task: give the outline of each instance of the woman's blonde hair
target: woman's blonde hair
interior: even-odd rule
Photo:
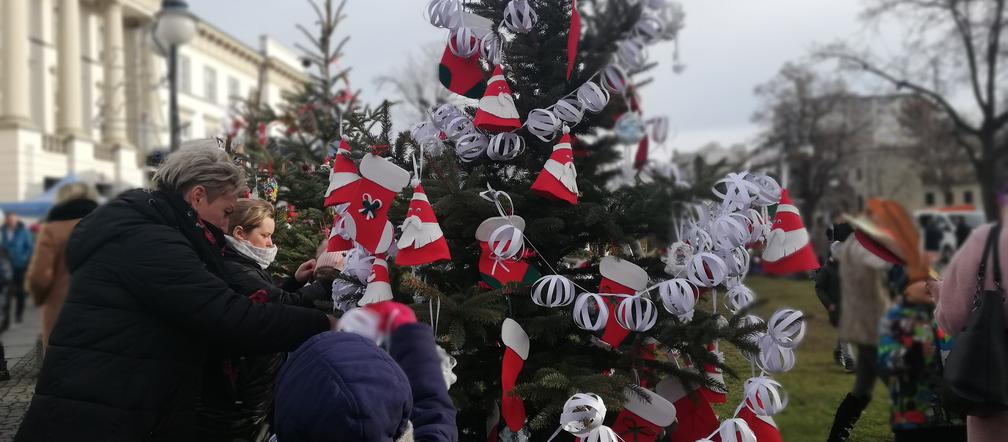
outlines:
[[[59,204],[74,200],[81,199],[97,200],[97,195],[94,189],[86,183],[77,182],[75,183],[71,183],[61,186],[56,193],[56,203]]]
[[[234,206],[234,210],[229,216],[229,222],[227,234],[232,235],[237,227],[241,227],[246,232],[253,230],[261,224],[266,218],[275,219],[275,210],[269,202],[259,199],[239,199]]]
[[[169,155],[165,161],[157,170],[151,180],[155,190],[185,194],[197,186],[205,186],[210,202],[229,192],[241,193],[245,187],[245,175],[243,170],[233,162],[225,151],[217,147],[217,142],[213,140],[199,140],[186,143],[185,147]]]

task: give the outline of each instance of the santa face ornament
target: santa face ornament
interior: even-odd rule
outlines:
[[[782,193],[777,209],[772,229],[767,238],[766,246],[762,256],[764,262],[763,267],[764,271],[770,274],[784,275],[814,270],[819,268],[818,260],[812,248],[808,232],[805,228],[798,209],[793,204],[786,189]]]
[[[417,184],[407,213],[407,217],[401,226],[402,233],[397,243],[398,252],[395,258],[396,264],[403,266],[423,265],[442,260],[451,260],[449,249],[432,207],[421,185]]]

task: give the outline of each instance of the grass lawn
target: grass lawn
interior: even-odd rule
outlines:
[[[833,362],[832,352],[838,333],[829,323],[825,312],[815,295],[812,282],[752,277],[746,283],[764,303],[754,312],[766,320],[778,308],[791,306],[804,312],[809,323],[805,339],[797,351],[797,363],[792,371],[774,377],[782,384],[789,395],[789,405],[775,419],[785,441],[825,441],[837,406],[853,385],[854,376],[846,373]],[[888,393],[880,381],[876,386],[872,402],[857,425],[851,441],[871,442],[892,441],[893,437],[888,424]],[[735,368],[743,379],[725,378],[730,390],[728,403],[718,406],[714,409],[722,419],[731,415],[741,399],[743,380],[751,375],[749,365],[731,345],[721,347],[730,365]]]

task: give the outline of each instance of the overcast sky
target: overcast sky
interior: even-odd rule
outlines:
[[[651,59],[661,64],[652,72],[656,81],[642,91],[644,112],[648,115],[668,115],[675,138],[670,140],[670,146],[681,151],[694,150],[712,140],[727,144],[752,140],[757,130],[749,120],[757,104],[753,92],[754,87],[770,78],[784,62],[802,58],[814,44],[855,36],[863,29],[857,17],[861,5],[859,0],[681,0],[687,15],[680,51],[688,69],[678,76],[671,71],[672,49],[669,45],[651,47]],[[338,30],[338,35],[351,35],[342,64],[353,68],[351,78],[354,87],[362,89],[368,102],[377,102],[382,98],[394,99],[391,90],[376,91],[373,78],[403,65],[406,58],[423,46],[446,39],[446,31],[432,27],[422,15],[426,0],[350,0],[346,9],[349,18]],[[304,38],[293,26],[299,22],[312,30],[314,12],[305,0],[243,0],[239,2],[215,0],[189,0],[191,9],[202,18],[256,47],[259,34],[268,34],[291,47]]]

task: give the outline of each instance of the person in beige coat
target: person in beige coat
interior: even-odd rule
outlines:
[[[97,207],[95,195],[91,187],[83,183],[70,183],[58,189],[56,204],[49,213],[37,237],[34,253],[29,263],[26,275],[26,288],[37,306],[41,306],[43,353],[47,346],[50,333],[63,306],[69,289],[70,275],[65,262],[66,245],[70,234],[79,221]]]

